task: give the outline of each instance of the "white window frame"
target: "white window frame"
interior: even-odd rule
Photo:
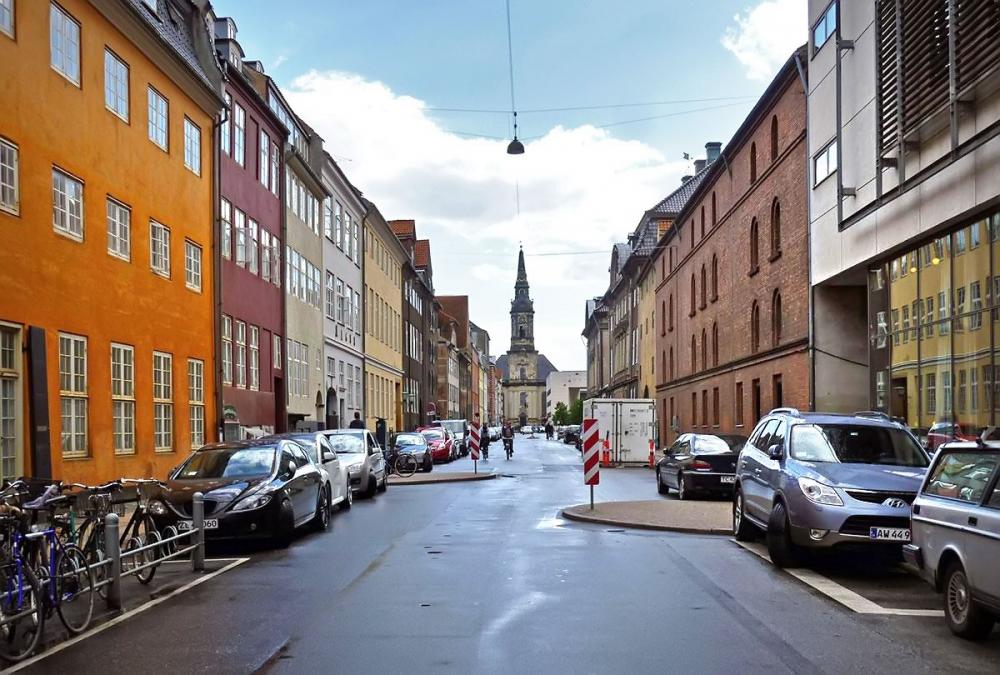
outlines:
[[[812,27],[810,34],[810,39],[813,54],[817,53],[836,32],[837,16],[837,0],[833,0],[824,10],[817,21]],[[821,26],[823,30],[822,38],[817,41],[817,34]]]
[[[130,262],[131,227],[131,210],[129,206],[109,196],[106,201],[107,221],[107,250],[109,255]]]
[[[147,89],[147,136],[151,142],[165,151],[169,151],[169,100],[150,85]],[[162,143],[160,139],[162,135]]]
[[[232,318],[226,315],[222,315],[221,326],[222,352],[222,380],[224,385],[232,386],[233,382],[233,354],[232,331]]]
[[[246,123],[246,113],[244,108],[237,103],[233,104],[233,158],[241,167],[245,167],[245,145]]]
[[[334,217],[334,228],[335,242],[338,248],[342,250],[344,249],[343,226],[344,221],[343,214],[343,208],[339,201],[335,202]]]
[[[16,21],[14,0],[0,0],[0,32],[12,38],[15,38],[15,25]],[[9,478],[6,476],[0,476],[3,478]]]
[[[232,97],[228,92],[224,94],[225,107],[227,111],[226,118],[220,126],[220,149],[224,154],[231,155],[232,151],[232,114],[233,102]]]
[[[336,277],[336,321],[340,324],[345,324],[345,313],[344,290],[344,283],[342,279]]]
[[[22,475],[22,459],[23,413],[21,372],[22,368],[21,347],[21,327],[0,322],[0,390],[6,389],[8,404],[5,408],[0,401],[0,478],[12,480]]]
[[[50,64],[53,69],[76,86],[80,88],[81,58],[81,27],[79,22],[54,2],[50,2]]]
[[[135,434],[135,355],[133,346],[112,342],[110,348],[113,448],[115,455],[131,455],[136,453]]]
[[[247,268],[253,274],[258,274],[259,250],[258,246],[259,232],[259,225],[255,219],[248,218],[247,245]]]
[[[53,228],[59,234],[74,240],[82,242],[84,238],[84,183],[70,174],[53,166],[52,180],[53,200]]]
[[[173,389],[173,383],[172,354],[154,351],[152,364],[153,374],[153,393],[154,425],[153,429],[154,451],[160,453],[173,451],[174,440]]]
[[[127,123],[129,119],[129,84],[130,72],[129,65],[109,48],[105,47],[104,57],[105,97],[105,106],[107,110]]]
[[[279,188],[280,162],[279,147],[278,143],[272,141],[270,155],[270,164],[271,180],[270,188],[273,195],[277,197],[279,194]]]
[[[235,239],[235,261],[237,265],[245,267],[247,259],[247,218],[245,213],[238,208],[234,207],[233,220]]]
[[[235,347],[234,358],[234,387],[246,388],[247,384],[246,341],[247,337],[246,328],[246,322],[236,319],[234,322],[235,333],[234,338]]]
[[[202,247],[190,240],[185,239],[185,284],[188,289],[200,293],[202,289]]]
[[[88,394],[88,339],[83,336],[59,332],[59,369],[61,422],[60,431],[62,454],[63,458],[79,458],[88,456],[89,399]],[[70,420],[67,426],[67,416]]]
[[[260,387],[259,342],[259,327],[250,324],[249,329],[249,341],[248,345],[249,355],[249,389],[253,391],[258,391]]]
[[[201,128],[186,116],[184,118],[184,165],[196,175],[201,176]]]
[[[192,449],[196,449],[205,444],[204,368],[204,360],[188,358],[189,419],[190,443]]]
[[[150,219],[150,263],[152,271],[156,274],[169,279],[171,274],[170,247],[170,229],[165,225],[157,221]]]
[[[19,147],[9,140],[0,138],[0,210],[15,215],[19,215]]]
[[[838,170],[837,159],[837,140],[833,139],[814,155],[812,162],[813,176],[813,186],[818,185]]]
[[[221,198],[220,203],[221,237],[221,254],[223,258],[232,259],[233,228],[232,217],[233,206],[226,198]]]
[[[325,313],[327,318],[333,320],[335,319],[335,306],[336,298],[334,288],[335,290],[335,276],[327,270],[326,274],[325,291]]]
[[[282,340],[281,336],[277,334],[273,334],[273,342],[272,365],[273,369],[278,370],[282,370]]]
[[[258,177],[259,181],[265,188],[270,189],[270,147],[271,143],[269,134],[262,127],[259,132],[258,167]]]
[[[272,265],[271,258],[272,252],[271,235],[267,229],[260,225],[260,275],[263,280],[267,281],[271,281]]]

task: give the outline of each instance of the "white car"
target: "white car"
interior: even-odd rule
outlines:
[[[327,486],[327,504],[329,509],[338,506],[342,510],[349,510],[353,503],[353,494],[350,488],[348,468],[342,461],[325,435],[321,432],[292,432],[278,435],[275,437],[293,441],[304,450],[312,462],[324,472]]]
[[[373,497],[377,491],[385,492],[387,488],[387,475],[384,454],[371,432],[365,429],[338,429],[318,432],[324,435],[338,456],[349,477],[351,489],[367,497]]]

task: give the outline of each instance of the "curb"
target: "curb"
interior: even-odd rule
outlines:
[[[589,509],[589,504],[583,504],[564,508],[560,512],[561,516],[568,520],[603,525],[609,525],[634,529],[658,531],[665,531],[689,534],[722,535],[731,535],[731,530],[727,528],[701,528],[660,525],[615,519],[581,513],[572,509]]]
[[[459,476],[452,478],[431,478],[407,479],[389,479],[389,485],[395,486],[416,485],[422,485],[444,483],[469,482],[476,481],[488,480],[497,478],[498,474],[493,472],[464,476]]]

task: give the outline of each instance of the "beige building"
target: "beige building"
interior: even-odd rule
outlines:
[[[402,300],[402,284],[403,266],[409,259],[408,254],[375,205],[365,199],[367,214],[364,219],[364,238],[365,250],[363,270],[365,293],[365,341],[366,427],[375,431],[377,419],[384,419],[390,434],[403,428],[402,413],[403,359]]]

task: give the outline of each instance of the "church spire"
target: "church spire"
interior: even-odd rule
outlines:
[[[523,247],[521,247],[519,251],[518,265],[517,278],[515,288],[522,284],[526,287],[528,286],[527,278],[524,259]]]
[[[519,251],[517,277],[514,288],[514,298],[511,304],[511,332],[512,338],[511,347],[512,351],[534,350],[533,327],[533,304],[529,294],[529,284],[527,278],[524,259],[523,246]]]

